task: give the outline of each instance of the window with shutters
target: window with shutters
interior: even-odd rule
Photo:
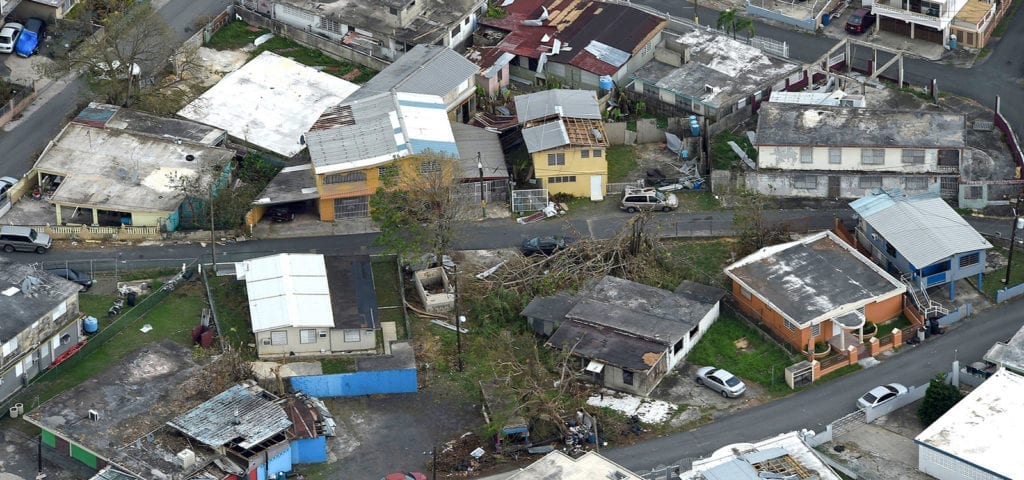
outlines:
[[[867,165],[883,165],[885,157],[885,150],[878,148],[865,148],[861,150],[861,156],[862,164]]]
[[[314,329],[301,329],[299,333],[300,333],[300,344],[307,344],[316,343],[317,339],[316,330]]]
[[[794,188],[799,189],[817,189],[817,185],[818,177],[814,175],[802,175],[793,177]]]
[[[820,324],[813,324],[811,327],[811,333],[812,337],[816,337],[820,336],[821,332]]]
[[[357,172],[352,172],[333,174],[325,175],[323,182],[325,184],[330,184],[349,183],[366,181],[366,175],[364,172],[356,171]]]
[[[288,345],[288,335],[287,331],[271,331],[271,345]]]
[[[803,164],[809,164],[813,163],[813,147],[802,146],[799,150],[800,158],[800,162]]]
[[[928,179],[925,177],[904,177],[904,188],[909,191],[918,190],[926,190],[928,187]]]
[[[829,164],[842,164],[842,149],[833,147],[834,148],[829,148]]]
[[[595,149],[594,151],[593,149],[593,157],[598,158],[602,157],[603,155],[603,151],[599,149]]]
[[[356,329],[347,329],[343,331],[343,338],[344,342],[359,342],[361,338],[360,330]]]
[[[419,163],[419,170],[420,174],[431,173],[441,172],[441,167],[439,162],[435,160],[430,160]]]
[[[580,157],[583,158],[589,158],[590,156],[590,150],[586,149],[584,149],[580,151]]]
[[[868,189],[875,188],[882,188],[882,178],[878,176],[862,176],[858,178],[858,184],[860,188]]]
[[[565,153],[552,153],[547,155],[548,159],[548,166],[565,166]]]
[[[924,164],[925,160],[925,150],[921,149],[902,149],[902,164]]]
[[[961,256],[959,260],[959,266],[962,268],[977,264],[979,263],[979,259],[980,257],[979,253],[973,253]]]

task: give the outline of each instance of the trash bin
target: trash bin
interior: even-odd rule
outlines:
[[[830,19],[831,21],[830,14],[826,13],[822,15],[822,17],[821,21],[823,26],[828,26],[830,23]]]
[[[132,307],[136,305],[136,303],[137,293],[133,291],[129,291],[126,295],[126,302],[129,307]]]

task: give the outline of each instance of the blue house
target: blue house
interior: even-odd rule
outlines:
[[[985,265],[985,251],[993,247],[951,207],[935,194],[907,196],[898,190],[877,191],[849,204],[860,218],[855,232],[860,246],[869,250],[873,260],[886,268],[890,273],[902,276],[914,293],[920,292],[927,298],[926,289],[949,284],[949,299],[955,298],[955,281],[975,275],[980,289]]]

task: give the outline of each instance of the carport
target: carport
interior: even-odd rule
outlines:
[[[267,185],[253,202],[252,207],[246,215],[246,225],[251,228],[255,226],[271,208],[279,206],[287,206],[293,211],[303,211],[309,206],[314,204],[319,195],[316,186],[311,164],[307,162],[294,162],[295,164],[284,167]]]

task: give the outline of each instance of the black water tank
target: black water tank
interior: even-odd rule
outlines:
[[[137,294],[133,291],[129,291],[126,295],[126,302],[128,306],[132,307],[136,305],[136,298]]]

